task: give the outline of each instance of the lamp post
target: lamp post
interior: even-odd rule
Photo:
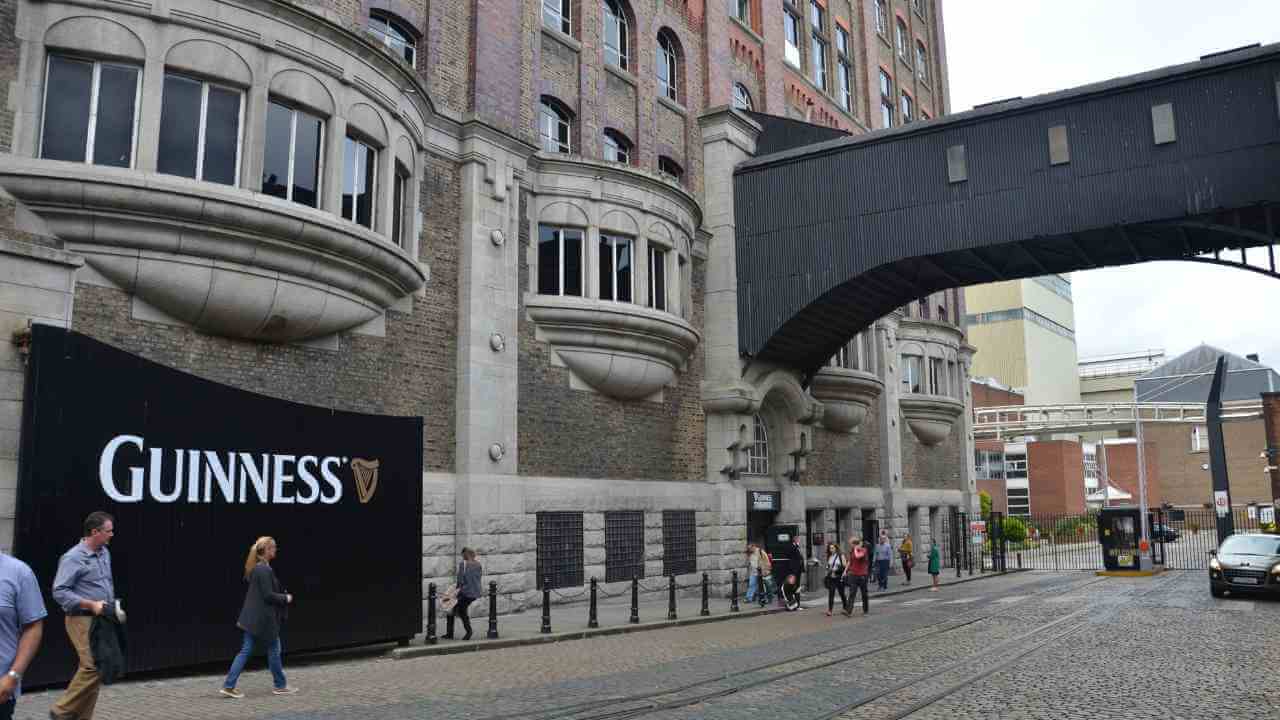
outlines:
[[[1152,559],[1150,553],[1150,530],[1148,518],[1147,486],[1144,437],[1140,406],[1135,402],[1134,411],[1136,450],[1138,478],[1140,521],[1141,532],[1139,547],[1140,562],[1139,567],[1143,570],[1149,570],[1152,566]]]

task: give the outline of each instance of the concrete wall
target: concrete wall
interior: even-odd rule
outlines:
[[[1023,321],[1025,344],[1026,380],[1024,392],[1026,405],[1065,404],[1080,403],[1080,390],[1077,363],[1076,345],[1074,341],[1031,322]]]

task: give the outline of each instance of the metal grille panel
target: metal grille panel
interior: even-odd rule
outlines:
[[[542,589],[546,578],[550,579],[550,588],[581,587],[584,583],[583,537],[583,516],[581,512],[539,512],[537,516],[537,588]]]
[[[644,560],[645,554],[644,531],[644,511],[613,511],[604,513],[606,561],[606,582],[625,581],[644,577]]]
[[[696,523],[695,512],[691,510],[664,510],[663,518],[664,576],[693,573],[697,571],[696,552]]]

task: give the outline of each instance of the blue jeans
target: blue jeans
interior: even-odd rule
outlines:
[[[236,687],[239,678],[253,651],[255,644],[255,638],[245,631],[242,647],[232,663],[231,668],[224,683],[224,687],[230,689]],[[282,644],[278,635],[267,649],[268,665],[272,674],[275,688],[280,689],[287,687],[286,677],[283,671],[281,656],[282,652]]]
[[[888,588],[888,579],[890,560],[876,560],[877,570],[877,580],[879,589],[884,590]]]
[[[10,720],[13,718],[16,705],[16,699],[12,699],[5,704],[0,705],[0,720]]]
[[[759,577],[754,574],[750,574],[748,582],[748,587],[746,595],[746,600],[748,603],[753,602],[757,591]]]

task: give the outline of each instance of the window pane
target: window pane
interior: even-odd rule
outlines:
[[[405,210],[404,197],[405,188],[408,178],[397,168],[394,178],[393,197],[392,236],[392,243],[402,247],[406,247],[402,236],[403,232],[402,228]]]
[[[236,172],[237,154],[240,132],[240,112],[241,94],[237,91],[210,86],[208,93],[204,152],[203,161],[203,180],[230,185],[237,184]]]
[[[376,191],[376,167],[377,151],[367,146],[359,144],[361,164],[357,179],[356,215],[355,221],[362,226],[372,229],[374,213],[374,199]]]
[[[583,296],[582,285],[583,265],[582,261],[583,245],[582,232],[578,230],[564,230],[564,295]]]
[[[611,237],[602,233],[599,240],[598,253],[600,271],[599,276],[600,286],[599,295],[601,299],[610,300],[615,300],[614,269]]]
[[[84,162],[86,158],[93,64],[52,56],[49,63],[43,124],[41,158]]]
[[[312,207],[318,207],[319,173],[322,123],[320,119],[297,111],[297,126],[293,170],[293,201]]]
[[[633,298],[632,293],[632,268],[633,264],[632,243],[631,238],[617,238],[615,242],[616,256],[616,299],[621,302],[631,302]]]
[[[651,292],[652,292],[651,303],[652,307],[659,310],[666,310],[666,289],[665,274],[666,252],[659,250],[651,249],[652,260],[650,270]]]
[[[273,102],[269,103],[264,141],[264,161],[261,192],[284,199],[288,197],[289,172],[289,160],[293,111],[289,108]]]
[[[540,227],[538,250],[538,279],[537,290],[539,294],[559,295],[559,271],[560,267],[559,244],[559,234],[557,229],[549,227]]]
[[[202,91],[202,82],[179,76],[166,75],[164,82],[157,165],[158,172],[196,178],[199,127]]]
[[[118,167],[131,167],[135,110],[139,72],[136,68],[105,64],[101,65],[94,147],[94,164]]]

